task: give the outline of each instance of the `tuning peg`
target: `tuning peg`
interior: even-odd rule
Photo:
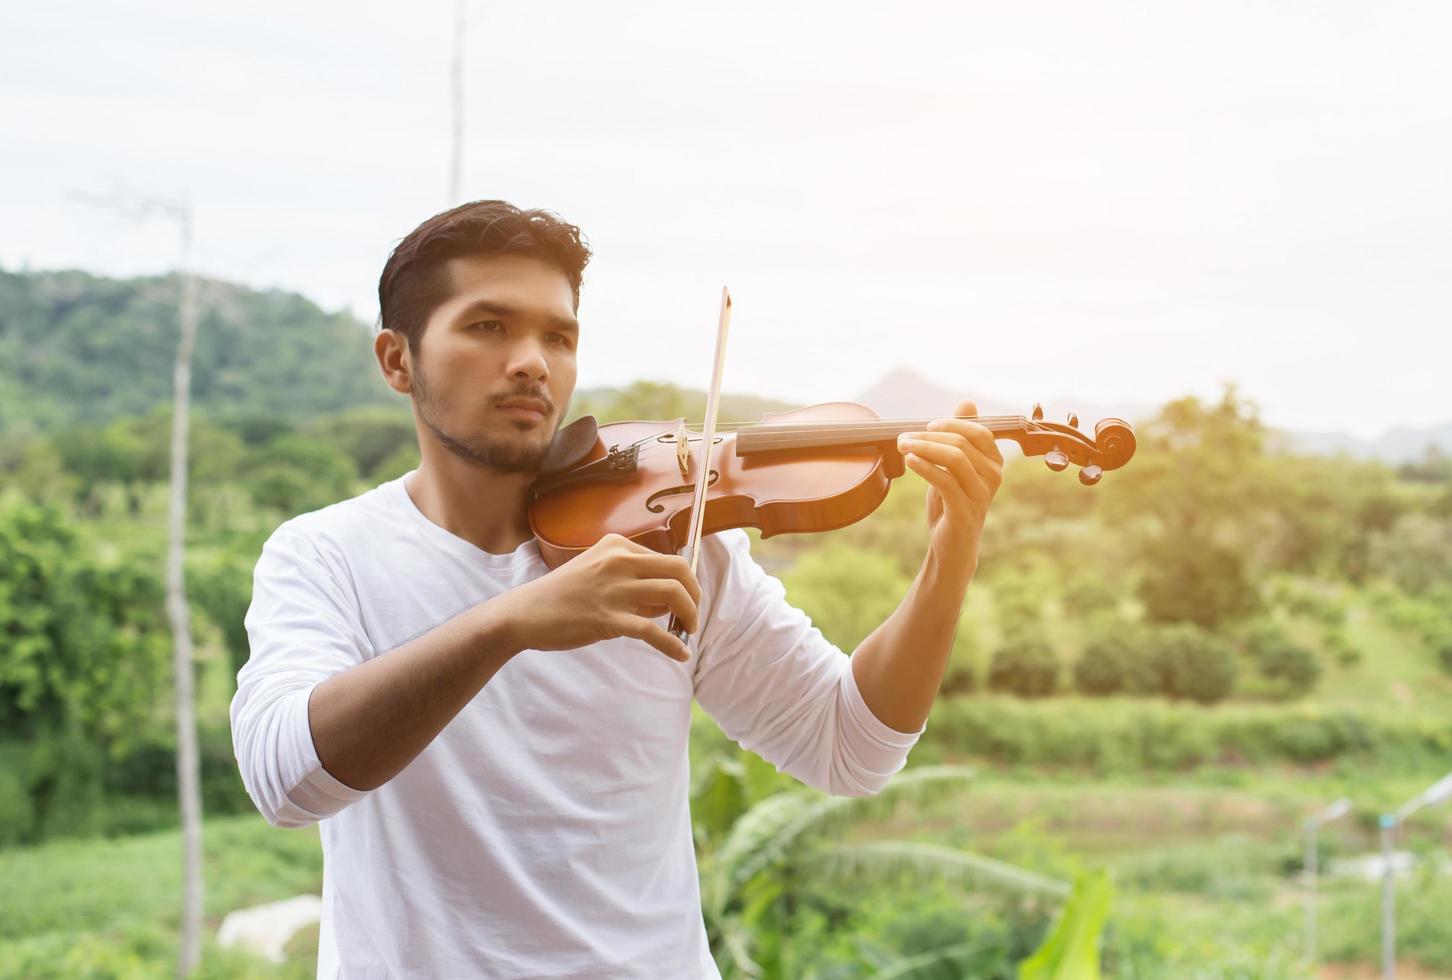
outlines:
[[[1102,468],[1096,464],[1089,464],[1081,469],[1079,473],[1079,479],[1082,484],[1086,486],[1092,486],[1100,482],[1103,474]]]
[[[1079,418],[1076,413],[1070,412],[1068,415],[1068,425],[1072,428],[1077,428],[1079,424]]]
[[[1031,417],[1034,422],[1041,421],[1044,417],[1044,411],[1040,403],[1035,403],[1033,407]]]
[[[1045,462],[1049,469],[1055,472],[1060,472],[1067,468],[1069,461],[1067,454],[1060,450],[1055,449],[1045,454]]]

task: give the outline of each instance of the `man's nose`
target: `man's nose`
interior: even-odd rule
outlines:
[[[510,378],[531,378],[542,382],[547,380],[549,372],[547,360],[540,342],[534,338],[527,338],[520,341],[513,350],[509,369]]]

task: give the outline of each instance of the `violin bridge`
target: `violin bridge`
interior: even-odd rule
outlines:
[[[691,456],[687,429],[683,419],[679,425],[676,434],[676,456],[682,479],[689,479],[690,473]]]

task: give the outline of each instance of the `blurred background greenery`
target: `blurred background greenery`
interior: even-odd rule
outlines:
[[[1301,947],[1300,821],[1330,800],[1349,795],[1354,815],[1323,834],[1325,859],[1374,850],[1376,818],[1452,768],[1452,460],[1435,449],[1403,464],[1295,452],[1233,388],[1217,400],[1180,399],[1136,420],[1139,455],[1092,492],[1034,460],[1012,459],[993,511],[941,698],[905,773],[877,800],[828,801],[737,749],[702,715],[692,731],[694,814],[708,933],[727,977],[1008,976],[1046,937],[1073,881],[1105,868],[1115,884],[1103,938],[1105,972],[1120,977],[1274,977],[1311,975]],[[174,957],[180,875],[168,631],[162,603],[176,279],[0,272],[0,882],[0,977],[151,977],[170,971]],[[296,296],[206,281],[195,362],[187,573],[196,644],[209,928],[230,910],[320,889],[321,859],[315,832],[270,829],[250,808],[233,761],[226,710],[247,645],[242,623],[260,545],[279,522],[408,472],[418,458],[408,406],[378,381],[364,325]],[[926,547],[922,482],[907,478],[868,520],[830,535],[755,540],[754,552],[830,639],[849,652],[900,601]],[[1409,823],[1402,844],[1420,860],[1401,886],[1400,949],[1408,975],[1452,975],[1451,823],[1434,809]],[[1370,975],[1379,951],[1376,884],[1346,875],[1322,884],[1322,955],[1332,976]],[[702,394],[647,381],[578,393],[572,410],[602,419],[701,417]],[[201,976],[312,976],[316,929],[297,937],[283,966],[208,944]],[[746,423],[784,405],[728,395],[722,418]]]

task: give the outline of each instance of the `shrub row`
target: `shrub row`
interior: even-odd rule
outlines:
[[[74,741],[36,743],[0,742],[0,847],[34,844],[57,837],[96,836],[115,837],[170,828],[178,824],[174,749],[149,744],[136,749],[122,759],[111,759],[95,745]],[[202,801],[206,815],[246,812],[252,807],[241,783],[227,728],[203,727],[199,733]]]
[[[1285,699],[1300,698],[1314,688],[1323,670],[1316,653],[1295,643],[1280,626],[1269,620],[1255,621],[1243,630],[1238,642],[1190,623],[1146,624],[1114,620],[1098,624],[1071,671],[1073,688],[1085,696],[1106,697],[1121,694],[1155,696],[1213,704],[1228,698],[1236,689],[1241,660],[1250,667],[1264,694]],[[1052,696],[1061,689],[1059,658],[1045,638],[1034,630],[1020,630],[992,655],[986,684],[991,691],[1029,698]],[[943,688],[947,693],[966,689],[955,674]]]
[[[966,755],[1005,765],[1056,765],[1101,771],[1178,770],[1206,764],[1275,763],[1313,764],[1341,759],[1353,759],[1385,765],[1452,755],[1452,721],[1376,716],[1350,710],[1319,710],[1313,707],[1271,705],[1203,707],[1191,704],[1125,699],[1086,701],[1062,698],[1049,702],[1033,702],[1001,697],[943,698],[934,708],[924,739],[934,757]]]

